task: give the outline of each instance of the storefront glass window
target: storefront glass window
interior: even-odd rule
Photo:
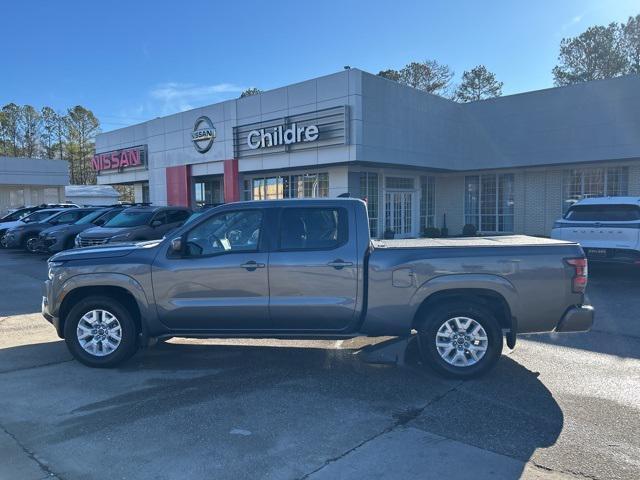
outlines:
[[[379,196],[380,196],[378,180],[378,174],[373,172],[360,172],[360,192],[361,198],[367,202],[367,206],[369,221],[370,234],[372,238],[377,238],[378,233]]]
[[[420,176],[421,188],[420,211],[420,232],[422,233],[426,228],[435,226],[435,177],[429,176]]]
[[[259,200],[289,198],[308,198],[329,197],[329,186],[328,173],[314,173],[312,174],[286,176],[278,176],[262,178],[255,178],[251,180],[245,180],[244,185],[245,199],[250,200]]]
[[[414,190],[414,178],[398,177],[385,177],[385,185],[387,189],[393,189]]]
[[[582,199],[586,198],[606,196],[623,196],[628,195],[628,167],[610,167],[608,168],[590,168],[565,170],[563,177],[563,212],[567,211],[571,205]]]
[[[482,232],[514,232],[514,174],[486,174],[465,177],[465,223],[474,225]]]

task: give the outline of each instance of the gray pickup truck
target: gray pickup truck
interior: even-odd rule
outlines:
[[[461,378],[473,377],[489,370],[500,357],[504,338],[512,349],[518,333],[585,331],[592,326],[594,310],[584,300],[588,269],[582,249],[576,243],[521,236],[431,240],[370,240],[366,203],[353,199],[285,200],[231,203],[210,210],[161,240],[76,249],[55,254],[51,259],[41,309],[77,360],[92,367],[113,367],[156,340],[169,337],[249,337],[339,339],[366,335],[407,337],[417,332],[422,359],[441,374]]]

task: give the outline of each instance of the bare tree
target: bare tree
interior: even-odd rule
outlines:
[[[434,60],[427,60],[422,62],[412,62],[408,64],[400,70],[400,83],[431,93],[444,95],[446,94],[454,74],[450,67],[444,64],[440,64]]]
[[[55,111],[50,107],[46,106],[41,109],[40,113],[42,120],[42,129],[41,136],[42,152],[47,159],[54,159],[56,154],[56,122],[58,121],[58,117]]]
[[[41,118],[39,113],[35,108],[30,105],[23,105],[20,109],[19,124],[20,134],[22,141],[21,147],[22,153],[25,157],[34,157],[38,156],[39,142],[39,138],[41,123]]]
[[[54,134],[56,139],[56,143],[54,146],[58,152],[58,159],[65,159],[65,144],[67,136],[68,126],[67,117],[65,114],[57,113],[56,114],[54,125]]]
[[[20,118],[20,107],[12,102],[2,107],[2,115],[0,118],[0,133],[3,139],[3,143],[5,147],[5,154],[16,157],[21,155],[20,147],[22,143],[22,140],[19,126]]]
[[[633,73],[640,74],[640,14],[633,17],[629,17],[628,21],[623,26],[624,49],[626,53],[629,73]]]
[[[92,112],[81,106],[76,106],[68,110],[66,118],[67,132],[67,153],[70,164],[70,175],[72,184],[91,184],[95,183],[95,172],[91,169],[90,162],[95,149],[95,136],[99,131],[99,122]]]
[[[489,72],[484,65],[479,65],[468,71],[463,72],[462,82],[456,90],[455,97],[458,101],[467,102],[474,101],[501,96],[503,83],[496,80],[495,73]]]
[[[242,98],[255,95],[262,93],[262,90],[259,89],[255,87],[252,87],[245,90],[241,93],[239,98]]]
[[[398,82],[400,81],[400,72],[397,70],[392,69],[388,69],[386,70],[381,70],[377,75],[384,78]]]
[[[611,78],[628,72],[628,61],[625,54],[625,44],[623,30],[619,24],[612,23],[607,26],[593,26],[575,38],[566,38],[561,41],[558,65],[553,70],[554,80],[556,85],[560,86],[592,80]]]
[[[379,71],[378,76],[392,80],[404,85],[431,93],[442,95],[447,95],[454,72],[447,65],[441,64],[434,60],[426,60],[422,62],[411,62],[399,70],[390,69]]]

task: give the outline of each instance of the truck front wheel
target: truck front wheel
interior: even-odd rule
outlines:
[[[112,298],[104,296],[91,296],[81,300],[71,309],[65,321],[64,331],[67,347],[75,358],[82,363],[91,367],[111,367],[115,366],[132,356],[136,350],[136,326],[131,315],[122,304]]]
[[[422,360],[433,368],[437,373],[451,378],[468,379],[482,375],[492,368],[500,357],[503,345],[503,338],[500,325],[492,313],[481,305],[473,304],[449,303],[436,307],[427,314],[425,319],[418,329],[419,346]]]

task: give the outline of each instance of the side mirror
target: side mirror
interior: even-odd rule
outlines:
[[[162,223],[160,220],[153,220],[151,223],[151,227],[155,228],[163,224]]]
[[[175,254],[181,254],[182,252],[182,240],[181,236],[176,238],[172,239],[170,243],[170,251]]]
[[[105,219],[99,218],[94,223],[94,225],[98,226],[102,226],[106,223]]]

